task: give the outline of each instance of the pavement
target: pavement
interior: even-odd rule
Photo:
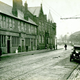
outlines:
[[[24,52],[12,53],[2,54],[2,56],[10,56],[14,55],[25,54],[29,55],[33,54],[42,53],[46,52],[55,51],[54,49],[50,50],[52,49],[44,49],[42,50],[36,50]],[[62,46],[58,46],[57,50],[63,49],[63,47]]]
[[[43,50],[37,50],[25,52],[14,53],[4,54],[3,53],[2,57],[7,56],[17,55],[22,54],[28,54],[28,55],[32,54],[43,53],[47,52],[54,51],[54,49],[50,50],[51,49],[45,49]],[[77,68],[74,69],[67,80],[80,80],[80,63],[77,67]],[[57,46],[57,50],[63,49],[65,47],[61,46]]]
[[[24,52],[12,53],[3,54],[2,56],[9,56],[22,54],[28,54],[26,55],[37,54],[38,53],[52,51],[50,50],[45,49],[43,50],[36,50]]]
[[[28,54],[28,55],[32,54],[33,56],[33,54],[42,53],[46,52],[55,51],[54,49],[50,50],[51,49],[45,49],[43,50],[37,50],[25,52],[14,53],[4,54],[3,53],[2,57],[7,56],[17,55],[22,54]],[[73,70],[71,74],[67,80],[80,80],[80,64],[79,64],[76,69]],[[58,45],[57,50],[63,49],[63,46],[59,46]]]
[[[51,49],[45,49],[43,50],[37,50],[25,52],[14,53],[4,54],[3,53],[2,57],[7,56],[17,55],[21,54],[25,54],[30,55],[31,53],[31,55],[39,53],[43,53],[52,51],[56,51],[54,49],[50,50]],[[77,68],[74,69],[67,80],[80,80],[80,63],[77,67]],[[64,48],[63,44],[62,46],[58,45],[57,48],[57,50],[63,49]]]
[[[75,69],[67,80],[80,80],[80,64],[79,64],[76,69]]]

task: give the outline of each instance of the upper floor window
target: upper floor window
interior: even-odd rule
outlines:
[[[2,20],[2,15],[0,13],[0,20]]]
[[[26,23],[26,31],[29,35],[30,28],[29,24]]]
[[[37,34],[37,30],[35,26],[35,34]]]
[[[29,33],[31,33],[31,28],[30,24],[28,25],[29,29]]]
[[[31,33],[34,34],[34,28],[31,24]]]
[[[7,16],[6,18],[6,22],[8,22],[9,18]]]
[[[0,13],[0,27],[2,27],[2,15]]]
[[[25,33],[26,31],[26,24],[25,22],[24,27]]]
[[[23,21],[22,23],[21,21],[21,31],[24,31]]]

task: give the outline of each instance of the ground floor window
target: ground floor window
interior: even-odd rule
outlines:
[[[44,36],[42,36],[42,43],[44,43]]]
[[[30,38],[26,38],[25,40],[25,44],[28,46],[30,46]]]
[[[51,39],[49,37],[48,39],[48,43],[50,44],[51,43]]]
[[[51,45],[52,43],[52,38],[51,40]]]
[[[41,43],[41,36],[39,34],[39,43]]]
[[[20,43],[20,41],[19,37],[14,37],[13,35],[12,40],[12,47],[18,47]]]
[[[36,39],[34,39],[34,46],[36,46]]]
[[[2,47],[6,47],[6,36],[4,35],[0,35],[0,46]]]

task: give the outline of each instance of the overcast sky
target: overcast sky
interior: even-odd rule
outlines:
[[[48,15],[49,11],[51,12],[54,22],[56,22],[57,28],[57,37],[59,37],[61,35],[70,34],[77,31],[80,31],[80,19],[66,19],[68,20],[64,19],[66,20],[62,20],[59,18],[72,17],[77,17],[75,16],[79,17],[80,15],[80,0],[27,0],[28,5],[29,7],[32,6],[40,6],[42,2],[43,6],[44,13]],[[1,1],[6,3],[7,4],[11,5],[12,7],[12,0],[0,0]],[[23,4],[25,1],[26,0],[23,0]]]

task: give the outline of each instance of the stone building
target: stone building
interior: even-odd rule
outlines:
[[[24,13],[24,17],[27,21],[28,19],[29,18],[35,22],[38,26],[37,41],[37,48],[39,49],[43,49],[47,48],[47,44],[49,47],[50,49],[50,47],[55,48],[55,43],[56,29],[56,24],[53,20],[51,13],[49,11],[49,15],[47,19],[47,15],[45,15],[43,10],[42,3],[41,6],[37,7],[28,7],[28,4],[26,0],[23,7],[22,2],[22,0],[13,0],[13,13],[16,17],[17,16],[17,12],[19,12],[14,8],[18,7],[16,8]]]
[[[31,50],[41,49],[50,48],[55,48],[55,44],[56,28],[56,24],[53,20],[52,15],[51,17],[51,13],[49,13],[48,19],[46,14],[45,16],[42,5],[41,3],[41,6],[37,7],[28,7],[27,1],[26,0],[23,7],[22,2],[23,4],[22,0],[13,0],[13,6],[10,6],[4,3],[0,2],[0,41],[3,52],[9,53],[11,52],[15,52],[16,49],[21,48],[20,51],[24,51]]]
[[[37,27],[38,27],[36,23],[32,20],[29,18],[27,20],[24,18],[26,18],[24,13],[20,10],[20,7],[19,10],[16,6],[16,9],[15,9],[8,5],[2,2],[0,2],[0,45],[2,49],[3,53],[8,53],[15,52],[17,48],[18,49],[20,50],[18,51],[24,52],[22,51],[33,50],[37,49]]]
[[[35,21],[38,26],[38,34],[37,38],[38,36],[37,40],[37,44],[39,49],[42,49],[47,48],[47,44],[49,47],[49,49],[52,45],[52,48],[55,48],[55,44],[56,30],[56,24],[53,20],[51,13],[49,12],[48,18],[47,20],[47,15],[44,14],[42,4],[40,5],[42,6],[36,7],[30,7],[26,8],[33,14],[33,18],[31,14],[28,16]]]

